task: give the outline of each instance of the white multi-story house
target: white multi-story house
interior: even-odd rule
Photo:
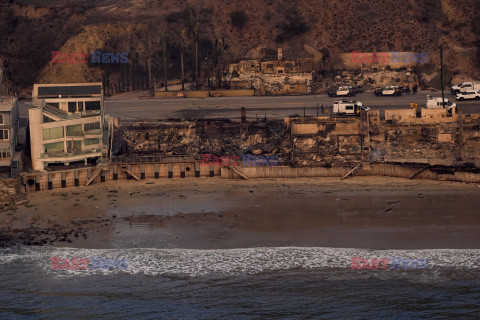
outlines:
[[[17,145],[17,134],[19,130],[19,122],[18,103],[16,98],[6,98],[2,100],[0,95],[0,167],[9,167],[12,165],[12,161],[16,145]]]
[[[81,83],[77,84],[35,84],[32,95],[32,106],[29,110],[29,118],[31,155],[33,170],[44,171],[50,164],[59,163],[67,166],[74,163],[97,164],[108,156],[108,137],[104,115],[103,100],[103,90],[102,83]]]

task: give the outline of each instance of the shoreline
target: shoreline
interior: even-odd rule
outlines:
[[[480,248],[480,218],[478,214],[480,189],[478,184],[366,176],[340,180],[336,178],[258,179],[241,181],[208,178],[134,181],[109,181],[94,189],[86,187],[69,187],[58,192],[44,191],[27,194],[27,202],[6,212],[0,219],[0,246],[7,246],[19,244],[85,248],[137,248],[141,247],[214,249],[283,246],[351,247],[375,249],[433,249],[450,248],[473,249]]]

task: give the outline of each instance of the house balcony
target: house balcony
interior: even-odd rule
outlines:
[[[86,159],[86,158],[99,157],[101,156],[101,147],[96,147],[98,148],[94,148],[86,150],[76,150],[68,152],[60,152],[62,151],[54,152],[48,152],[40,154],[40,158],[45,161],[52,162],[69,162]]]
[[[72,133],[68,133],[66,134],[66,138],[101,138],[102,134],[102,130],[100,129],[93,129],[95,130],[81,131]]]

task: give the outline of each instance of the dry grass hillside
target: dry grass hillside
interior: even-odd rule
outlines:
[[[201,61],[205,64],[220,65],[244,58],[274,58],[278,47],[283,47],[284,57],[304,57],[309,55],[303,50],[304,43],[318,49],[327,49],[331,52],[359,51],[429,51],[432,74],[438,61],[438,45],[444,43],[447,66],[453,74],[465,74],[478,77],[480,66],[480,0],[410,0],[402,1],[380,0],[346,0],[342,1],[320,0],[259,0],[253,1],[189,0],[190,7],[183,1],[148,0],[7,0],[0,10],[0,56],[5,62],[7,88],[18,91],[27,88],[36,82],[99,80],[106,69],[88,65],[54,65],[50,63],[52,51],[74,52],[101,49],[112,52],[129,52],[131,57],[137,55],[140,66],[146,58],[152,58],[154,73],[159,79],[163,76],[162,40],[166,38],[170,77],[178,77],[181,42],[178,35],[185,28],[185,56],[187,75],[193,70],[194,26],[197,21]],[[108,66],[110,74],[122,74],[113,66]]]

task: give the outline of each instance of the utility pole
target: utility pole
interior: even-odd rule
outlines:
[[[198,91],[199,85],[199,56],[198,58],[199,52],[199,19],[198,15],[199,15],[198,11],[194,10],[187,0],[183,0],[189,9],[192,19],[193,17],[193,22],[191,19],[193,30],[193,39],[195,42],[195,76],[196,88]]]
[[[445,100],[444,91],[443,74],[443,44],[441,44],[440,47],[440,54],[441,72],[441,83],[442,101],[442,105],[445,109]]]
[[[166,41],[164,37],[164,44],[163,48],[164,58],[164,75],[165,87],[165,91],[168,91],[167,78],[167,64],[166,47]]]
[[[199,85],[199,71],[198,54],[198,40],[196,40],[195,45],[195,67],[196,77],[195,75],[196,83],[196,88],[198,91]]]
[[[186,90],[185,89],[185,81],[184,62],[184,43],[185,29],[183,29],[180,36],[180,43],[181,41],[180,49],[181,67],[181,74],[182,80],[181,78],[182,84],[182,91]]]
[[[149,80],[148,84],[149,88],[149,91],[152,91],[152,82],[151,65],[151,61],[149,57],[147,60],[148,74]]]
[[[132,75],[132,90],[135,91],[138,86],[138,82],[137,84],[136,82],[136,63],[135,56],[133,56],[132,59],[132,71],[131,69]],[[136,83],[137,85],[136,87]]]

